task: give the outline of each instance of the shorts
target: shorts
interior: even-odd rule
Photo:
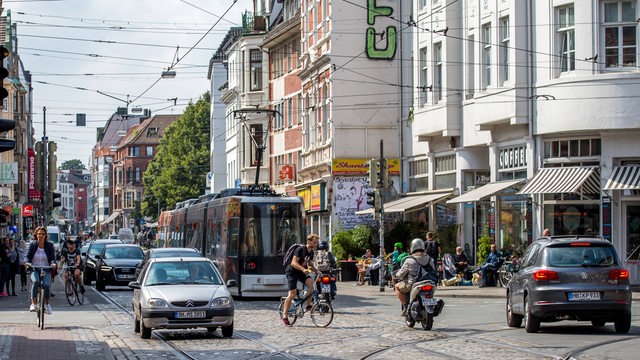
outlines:
[[[407,280],[404,280],[397,283],[396,284],[396,288],[402,293],[409,293],[412,287],[413,286],[409,284]]]
[[[299,271],[293,271],[290,273],[286,273],[287,282],[289,291],[294,290],[298,288],[298,282],[305,284],[306,279],[310,277],[309,276]]]

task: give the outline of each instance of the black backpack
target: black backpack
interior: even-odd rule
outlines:
[[[291,264],[294,254],[298,247],[303,246],[302,244],[292,244],[286,252],[283,258],[283,266],[286,267]]]
[[[428,280],[430,280],[436,283],[438,278],[437,273],[434,268],[435,267],[429,266],[430,262],[426,264],[428,265],[422,265],[418,263],[420,266],[416,278],[414,282],[418,282]]]
[[[425,253],[427,254],[436,261],[437,261],[438,257],[438,248],[437,243],[435,240],[431,240],[426,242],[426,248]]]

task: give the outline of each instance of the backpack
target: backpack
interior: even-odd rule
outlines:
[[[425,253],[431,257],[435,262],[438,258],[438,248],[437,243],[435,240],[431,240],[426,242],[426,248]]]
[[[325,250],[318,250],[317,255],[318,255],[316,259],[317,259],[315,265],[317,269],[323,272],[328,272],[331,268],[331,262],[329,256],[329,251]]]
[[[292,261],[295,251],[299,248],[297,247],[304,246],[301,244],[292,244],[286,252],[283,258],[283,266],[286,267],[290,265]]]
[[[422,265],[418,263],[420,266],[417,273],[414,283],[422,281],[429,280],[434,281],[432,282],[437,283],[437,277],[438,279],[437,273],[434,269],[434,268],[428,265],[432,262],[430,261],[426,265]],[[433,260],[433,258],[430,259]]]

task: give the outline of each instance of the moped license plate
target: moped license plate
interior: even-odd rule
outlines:
[[[437,304],[437,300],[433,298],[423,298],[422,301],[424,306],[435,306]]]
[[[326,284],[322,284],[321,288],[321,292],[324,293],[329,293],[331,292],[330,285]]]

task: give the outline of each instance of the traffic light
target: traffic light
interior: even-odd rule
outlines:
[[[370,187],[376,187],[377,185],[378,180],[376,171],[372,168],[376,165],[376,161],[375,159],[371,159],[364,164],[367,168],[367,174],[369,178],[369,183]]]
[[[375,207],[376,194],[376,190],[372,189],[366,191],[367,199],[367,204],[368,204]]]
[[[379,172],[378,179],[379,187],[384,188],[385,188],[389,185],[388,172],[388,165],[387,160],[383,158],[383,159],[380,160],[379,165]]]
[[[8,77],[9,73],[4,63],[4,59],[8,57],[9,56],[9,52],[7,48],[3,46],[0,46],[0,82],[4,83],[3,82],[6,77]],[[4,99],[8,97],[8,92],[3,85],[0,89],[0,105],[4,105]]]
[[[41,191],[44,187],[43,161],[44,149],[44,142],[38,141],[35,145],[35,174],[36,186],[35,186],[38,191]]]
[[[48,145],[48,187],[49,191],[54,192],[57,188],[57,157],[55,153],[57,149],[57,144],[54,142],[49,142]]]
[[[5,134],[5,138],[0,138],[0,153],[13,150],[15,147],[15,140],[11,139],[7,139]],[[11,119],[0,119],[0,134],[5,133],[14,129],[15,127],[15,121]],[[6,91],[3,87],[2,90]]]
[[[57,192],[52,192],[52,203],[51,208],[55,208],[61,206],[61,194]]]

